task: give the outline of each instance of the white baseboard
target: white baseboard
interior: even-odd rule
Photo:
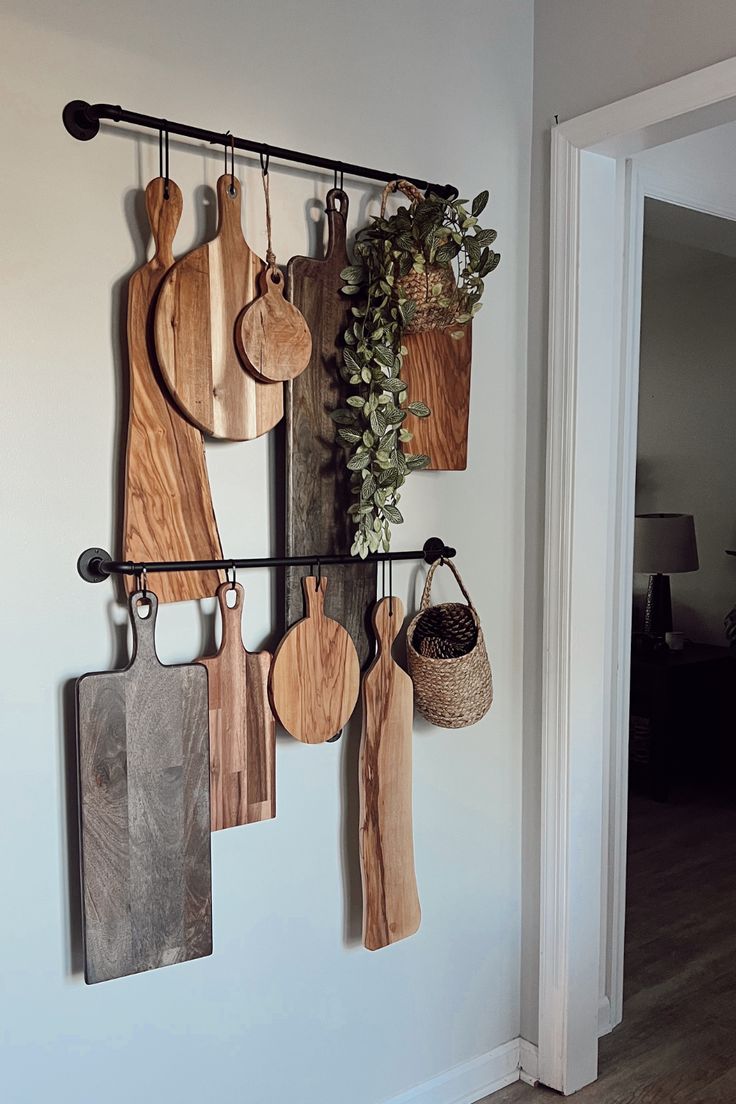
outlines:
[[[385,1104],[473,1104],[485,1097],[521,1079],[530,1084],[536,1084],[537,1048],[523,1039],[517,1038],[496,1048],[492,1051],[463,1063],[400,1095],[392,1098]]]

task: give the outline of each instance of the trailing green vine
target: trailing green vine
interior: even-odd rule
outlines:
[[[351,322],[345,332],[341,374],[350,391],[345,407],[331,412],[339,440],[346,448],[354,500],[348,511],[357,528],[351,554],[362,556],[390,548],[391,526],[403,522],[400,490],[410,472],[428,466],[427,455],[405,455],[403,445],[413,437],[405,423],[408,416],[427,417],[432,413],[423,401],[406,402],[406,384],[400,376],[406,350],[401,340],[406,329],[429,311],[444,326],[463,326],[480,310],[485,277],[496,268],[501,256],[490,249],[497,232],[480,228],[477,221],[488,200],[487,190],[475,197],[469,211],[466,200],[447,200],[430,193],[386,218],[383,214],[357,234],[355,248],[356,263],[342,270],[343,294],[355,297]]]

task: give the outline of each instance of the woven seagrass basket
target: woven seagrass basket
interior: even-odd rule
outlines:
[[[407,655],[409,672],[413,682],[416,706],[422,715],[433,724],[447,728],[460,728],[473,725],[487,713],[493,701],[492,673],[479,618],[458,571],[452,562],[441,559],[431,565],[426,580],[419,611],[410,623],[407,632]],[[436,568],[443,564],[449,565],[468,604],[446,603],[431,606],[431,587]]]
[[[452,266],[427,265],[425,273],[411,271],[397,282],[404,294],[416,303],[416,312],[405,328],[405,333],[417,333],[448,327],[454,323],[457,312],[457,283]],[[386,205],[389,194],[394,191],[399,190],[411,200],[413,206],[422,201],[424,197],[417,187],[405,180],[392,180],[386,186],[383,192],[381,208],[381,218],[385,216]],[[437,303],[437,296],[432,295],[432,290],[435,285],[440,285],[440,296],[450,300],[450,306],[442,306]]]

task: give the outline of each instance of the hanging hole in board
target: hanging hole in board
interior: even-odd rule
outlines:
[[[163,195],[165,200],[169,200],[170,196],[169,181],[169,133],[167,120],[162,120],[162,126],[159,130],[159,175],[164,181]]]
[[[322,578],[321,567],[321,560],[317,559],[317,572],[315,590],[319,591],[321,587]]]
[[[148,597],[141,597],[136,602],[136,611],[137,617],[141,620],[146,620],[151,617],[152,609],[152,603]]]
[[[233,609],[237,607],[239,600],[239,594],[233,583],[230,588],[225,593],[225,601],[228,608]]]
[[[280,270],[274,267],[270,274],[270,279],[273,284],[277,286],[282,282],[282,274]]]
[[[234,164],[234,137],[229,129],[225,133],[224,153],[225,171],[226,176],[228,173],[228,144],[227,140],[229,139],[230,160],[230,168],[229,172],[230,178],[230,183],[226,193],[233,199],[237,194],[237,190],[235,185]]]

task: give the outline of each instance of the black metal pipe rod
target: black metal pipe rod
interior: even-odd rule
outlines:
[[[285,557],[243,558],[212,560],[163,561],[138,562],[113,560],[105,550],[97,548],[88,549],[80,555],[77,566],[80,576],[87,581],[98,582],[114,574],[133,575],[178,572],[295,566],[319,566],[339,564],[371,563],[395,561],[420,560],[431,563],[442,557],[447,559],[455,557],[455,549],[445,545],[441,538],[429,538],[422,550],[402,551],[372,554],[363,559],[345,554],[313,555]]]
[[[241,138],[224,133],[193,126],[124,109],[120,106],[102,103],[91,105],[85,101],[73,100],[66,105],[63,112],[64,125],[72,136],[83,141],[92,139],[99,131],[100,120],[129,123],[135,126],[160,131],[166,129],[168,133],[199,140],[214,144],[233,145],[237,149],[293,163],[307,165],[337,173],[382,182],[398,179],[406,179],[421,189],[432,188],[436,193],[446,197],[458,195],[457,189],[450,185],[438,185],[410,176],[382,171],[359,165]]]

